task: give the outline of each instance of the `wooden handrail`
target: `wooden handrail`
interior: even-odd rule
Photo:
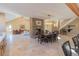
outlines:
[[[67,6],[78,16],[79,16],[79,8],[77,4],[75,3],[66,3]]]

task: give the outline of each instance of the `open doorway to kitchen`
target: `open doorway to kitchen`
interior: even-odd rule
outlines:
[[[19,37],[24,36],[22,37],[27,36],[26,38],[30,37],[30,19],[28,19],[25,17],[18,17],[13,20],[8,22],[7,24],[11,24],[11,26],[9,25],[11,28],[12,26],[11,30],[12,28],[11,33],[14,35],[12,36],[17,36],[22,35]]]

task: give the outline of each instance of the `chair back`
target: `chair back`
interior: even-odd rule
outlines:
[[[62,46],[63,51],[65,55],[66,56],[71,56],[72,55],[71,48],[69,41],[66,41]]]
[[[79,34],[77,34],[78,39],[79,38]]]
[[[72,38],[73,42],[76,48],[77,46],[78,48],[78,37],[76,36]]]

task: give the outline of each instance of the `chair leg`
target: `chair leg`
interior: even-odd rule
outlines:
[[[42,44],[42,41],[40,39],[40,44]]]

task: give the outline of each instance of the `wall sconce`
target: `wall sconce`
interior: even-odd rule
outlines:
[[[54,24],[54,27],[56,27],[56,24]]]
[[[58,24],[54,24],[54,27],[58,27]]]

